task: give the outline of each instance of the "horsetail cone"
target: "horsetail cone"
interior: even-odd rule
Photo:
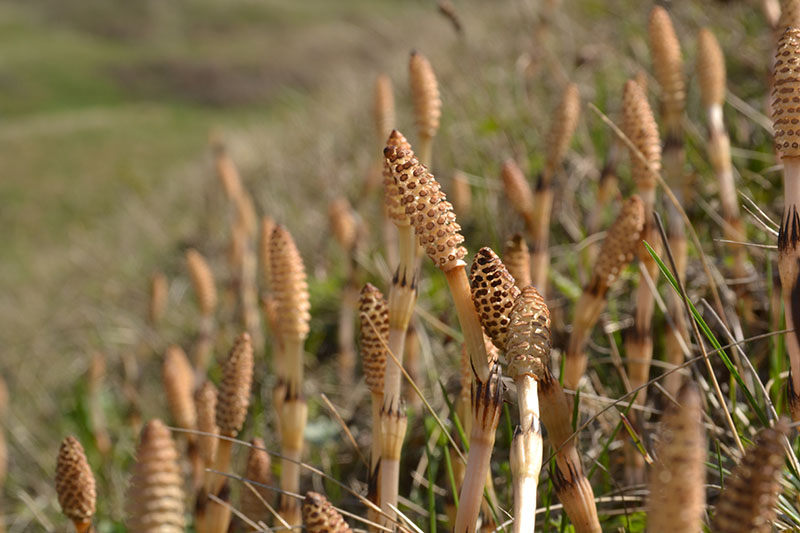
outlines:
[[[307,533],[349,533],[352,531],[346,523],[341,515],[323,495],[315,492],[307,492],[303,501],[302,510],[303,524]]]
[[[783,32],[787,28],[791,27],[795,28],[800,27],[800,1],[796,0],[781,0],[780,5],[780,15],[777,26],[778,31]]]
[[[194,370],[184,351],[178,345],[170,345],[167,350],[162,368],[164,386],[168,407],[173,418],[178,426],[185,429],[196,429],[197,415],[193,396],[194,386]]]
[[[241,498],[241,509],[246,516],[255,522],[262,521],[268,524],[271,514],[262,501],[270,501],[272,497],[272,490],[261,485],[271,485],[272,481],[270,456],[265,450],[265,442],[260,438],[255,438],[251,441],[252,445],[249,450],[245,474],[246,479],[255,483],[251,485],[261,499],[247,487],[242,487]]]
[[[217,304],[217,291],[213,274],[205,259],[200,253],[193,249],[189,249],[186,253],[186,260],[189,273],[193,288],[195,292],[199,309],[203,315],[208,316],[213,314]]]
[[[384,382],[387,361],[386,344],[388,340],[389,328],[388,307],[383,295],[373,284],[367,283],[361,291],[359,306],[359,312],[361,320],[361,343],[362,365],[367,386],[373,394],[383,394]]]
[[[632,195],[623,205],[615,221],[608,230],[595,264],[591,280],[587,290],[593,294],[603,296],[611,285],[617,280],[620,274],[632,260],[640,242],[645,223],[645,210],[644,203],[638,195]]]
[[[409,67],[410,82],[416,122],[420,137],[427,138],[435,137],[440,121],[442,104],[436,77],[430,62],[420,53],[412,51],[410,56]]]
[[[209,465],[213,464],[215,459],[218,439],[216,437],[219,431],[216,421],[216,412],[218,393],[214,384],[209,381],[205,381],[195,394],[195,400],[197,415],[197,430],[209,435],[198,435],[198,450],[201,458],[205,465]]]
[[[164,315],[168,300],[168,281],[165,275],[160,272],[156,272],[151,276],[150,283],[150,299],[148,313],[148,321],[151,326],[154,326],[160,322]]]
[[[515,380],[518,376],[527,375],[534,377],[537,381],[544,378],[549,368],[549,361],[551,344],[550,333],[550,315],[549,310],[543,298],[535,287],[530,286],[523,289],[515,300],[510,316],[506,346],[507,374]]]
[[[673,531],[700,531],[705,508],[705,463],[707,446],[702,417],[703,413],[702,396],[697,386],[690,382],[682,387],[677,397],[678,405],[671,405],[661,420],[660,439],[656,449],[657,459],[650,477],[650,493],[648,503],[648,529],[654,533]]]
[[[147,423],[142,431],[140,443],[137,448],[136,459],[127,495],[128,530],[146,533],[176,533],[185,531],[183,479],[175,445],[169,430],[160,420],[156,419]]]
[[[500,349],[505,349],[509,322],[509,314],[520,292],[514,280],[500,259],[491,248],[485,247],[479,250],[474,259],[471,269],[471,282],[473,302],[480,318],[482,326],[494,344]]]
[[[258,258],[261,269],[262,282],[265,288],[269,288],[271,280],[271,261],[270,259],[271,237],[276,225],[274,220],[269,216],[265,215],[262,219],[259,232],[259,239]]]
[[[310,309],[310,300],[305,268],[302,258],[289,231],[283,225],[277,225],[273,231],[270,241],[270,257],[271,285],[277,306],[279,333],[284,339],[304,339],[309,331]]]
[[[57,459],[55,483],[58,500],[64,515],[73,522],[78,532],[89,531],[91,527],[91,521],[96,509],[96,488],[95,479],[87,460],[82,445],[75,437],[69,436],[61,443]]]
[[[726,72],[724,56],[721,48],[714,34],[708,28],[702,28],[698,34],[696,71],[701,93],[701,98],[705,108],[724,104],[726,85]]]
[[[633,80],[628,80],[624,86],[622,110],[623,114],[623,131],[635,147],[645,157],[643,162],[637,153],[631,150],[631,170],[633,179],[640,191],[655,189],[661,167],[661,145],[658,128],[651,108],[643,91],[638,83]]]
[[[772,110],[773,116],[775,145],[776,149],[784,159],[800,157],[800,103],[797,98],[800,93],[800,28],[789,27],[785,30],[778,43],[774,72],[773,88],[772,92],[773,102]]]
[[[779,420],[774,427],[762,430],[757,437],[754,446],[747,450],[741,462],[725,480],[725,487],[717,503],[716,510],[711,530],[722,533],[732,533],[745,532],[766,533],[771,531],[781,490],[781,475],[784,464],[785,449],[782,442],[788,430],[788,425],[785,420]]]
[[[502,259],[510,275],[514,278],[516,283],[519,288],[525,288],[531,284],[530,273],[530,254],[526,239],[519,233],[513,235],[505,242]]]
[[[385,203],[388,215],[395,225],[400,226],[412,226],[411,216],[406,212],[406,207],[403,203],[403,198],[406,192],[405,187],[405,183],[397,179],[400,171],[388,159],[384,158],[384,193]],[[392,130],[387,141],[387,146],[391,146],[406,151],[413,158],[413,152],[411,146],[403,135],[397,130]]]
[[[254,364],[252,344],[248,333],[243,333],[236,340],[222,369],[222,378],[219,388],[216,412],[216,422],[222,436],[236,437],[244,424],[249,406]]]
[[[394,127],[395,123],[395,104],[392,83],[390,78],[386,74],[381,74],[376,79],[375,86],[373,114],[377,138],[381,143],[388,136]]]
[[[666,10],[660,6],[655,6],[651,13],[648,27],[654,74],[661,88],[661,100],[665,115],[679,116],[683,113],[686,98],[685,81],[680,45],[670,17]]]
[[[352,207],[345,197],[341,197],[336,199],[329,205],[328,216],[332,234],[341,248],[347,252],[351,252],[355,247],[358,235],[358,227]]]
[[[563,159],[566,153],[577,126],[580,115],[580,94],[576,84],[570,82],[564,90],[563,96],[551,119],[550,127],[546,139],[546,157],[545,170],[551,177]]]
[[[534,211],[534,204],[533,193],[529,184],[522,171],[514,160],[509,159],[504,162],[501,172],[503,186],[506,196],[514,210],[525,219],[526,224],[530,224]]]

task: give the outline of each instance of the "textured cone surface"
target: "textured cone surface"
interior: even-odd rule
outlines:
[[[359,311],[361,323],[361,343],[362,365],[366,383],[371,392],[377,394],[383,393],[387,356],[384,343],[388,343],[389,322],[388,313],[388,307],[383,295],[376,287],[371,284],[367,283],[361,291],[359,305]]]
[[[708,28],[702,28],[698,35],[696,71],[699,83],[703,104],[706,108],[715,105],[722,105],[725,99],[726,77],[725,59],[721,48],[714,34]]]
[[[508,375],[515,379],[519,376],[530,375],[539,380],[545,376],[549,368],[549,361],[551,345],[550,326],[550,315],[549,310],[544,300],[535,287],[530,286],[523,289],[517,298],[511,311],[509,329],[506,346],[507,370]]]
[[[179,346],[173,345],[167,349],[163,365],[163,376],[165,392],[170,413],[178,426],[185,429],[196,429],[197,415],[193,396],[194,382],[194,371],[184,351]]]
[[[351,530],[346,523],[341,515],[330,503],[323,495],[313,492],[307,492],[302,505],[303,524],[305,528],[306,533],[349,533]]]
[[[384,200],[389,218],[398,226],[412,226],[411,218],[402,202],[404,196],[406,192],[404,182],[402,183],[398,180],[396,174],[392,171],[392,166],[388,159],[384,158],[383,178],[384,180]],[[413,156],[413,150],[405,137],[398,130],[393,130],[389,136],[386,145],[405,150]]]
[[[268,216],[264,216],[261,222],[259,236],[259,247],[258,252],[262,278],[264,285],[268,287],[271,281],[270,259],[271,237],[276,225],[274,220]]]
[[[85,522],[90,520],[95,513],[96,499],[96,490],[95,479],[87,461],[82,444],[74,437],[70,436],[64,439],[59,450],[57,460],[55,482],[58,500],[64,515],[75,522]]]
[[[265,450],[265,442],[259,438],[254,438],[251,442],[253,446],[249,451],[245,475],[245,479],[264,485],[272,485],[272,479],[270,470],[271,464],[270,456]],[[242,512],[249,518],[255,522],[262,521],[268,524],[271,515],[262,501],[248,487],[243,487],[241,494],[241,504]],[[253,484],[252,488],[269,504],[272,499],[273,492],[266,488]]]
[[[657,6],[652,11],[650,16],[649,27],[650,46],[655,76],[661,88],[661,97],[664,108],[668,113],[682,113],[685,106],[685,80],[679,40],[676,35],[670,16],[663,7]]]
[[[390,171],[400,189],[401,201],[415,228],[420,244],[438,268],[446,272],[459,265],[464,265],[463,260],[467,250],[462,245],[464,238],[460,233],[461,228],[457,222],[452,206],[447,200],[437,180],[414,156],[413,152],[394,146],[390,142],[383,152]]]
[[[380,142],[387,138],[394,127],[395,123],[395,104],[392,84],[390,78],[386,75],[379,75],[376,80],[375,87],[374,106],[373,110],[375,125],[377,136]]]
[[[193,288],[195,292],[200,310],[203,315],[212,315],[217,304],[217,292],[214,278],[210,268],[202,255],[194,249],[190,249],[186,253],[187,264]]]
[[[652,110],[642,89],[636,81],[630,80],[625,83],[623,95],[623,131],[637,149],[642,154],[652,170],[632,151],[630,155],[632,175],[637,187],[641,189],[654,188],[657,182],[657,176],[661,168],[661,144],[657,125],[654,118]]]
[[[491,248],[484,247],[476,254],[471,269],[471,282],[473,302],[478,313],[482,326],[493,342],[500,349],[505,349],[509,322],[509,316],[514,303],[520,292],[514,280],[500,259]]]
[[[703,408],[701,395],[696,385],[689,383],[682,388],[677,399],[679,405],[671,405],[663,417],[659,433],[660,441],[657,446],[657,459],[650,476],[650,494],[648,504],[648,530],[655,532],[682,531],[700,531],[705,507],[705,463],[707,447],[702,418]]]
[[[573,135],[577,126],[580,115],[580,94],[576,84],[570,83],[565,89],[561,102],[554,112],[546,140],[547,166],[552,172],[559,165],[566,153]]]
[[[785,157],[800,157],[800,28],[787,28],[781,37],[778,43],[774,68],[772,95],[773,99],[772,112],[773,116],[775,145],[777,150]]]
[[[249,334],[243,333],[237,338],[229,355],[223,366],[223,375],[219,388],[216,415],[216,422],[222,435],[231,436],[236,436],[241,429],[246,417],[249,406],[254,363],[252,346]]]
[[[219,431],[216,422],[216,410],[218,394],[215,386],[210,381],[206,381],[198,390],[195,395],[195,401],[197,413],[197,429],[202,432],[216,435]],[[214,462],[218,440],[215,436],[198,435],[198,450],[201,458],[206,465],[212,465]]]
[[[183,532],[185,527],[184,520],[184,503],[183,480],[178,462],[178,454],[169,430],[160,420],[152,420],[143,428],[127,496],[128,531],[154,533]]]
[[[643,201],[636,195],[632,195],[623,205],[615,221],[608,230],[594,267],[590,290],[602,292],[614,283],[633,258],[640,243],[645,221],[645,210]]]
[[[531,285],[530,274],[530,253],[527,243],[522,235],[518,234],[514,234],[505,244],[503,254],[503,261],[508,271],[515,280],[518,287],[523,288]]]
[[[328,214],[331,231],[338,244],[345,250],[349,251],[353,249],[356,243],[357,235],[357,223],[352,208],[346,198],[342,197],[333,201],[329,206]]]
[[[310,309],[310,302],[305,267],[303,261],[292,237],[285,227],[278,225],[273,232],[270,245],[270,256],[271,286],[276,302],[276,310],[279,317],[278,325],[280,329],[280,334],[285,338],[305,338],[309,331]]]
[[[725,487],[718,501],[711,530],[720,533],[743,533],[748,532],[765,533],[772,530],[771,522],[775,517],[775,507],[781,491],[780,479],[784,463],[784,450],[781,441],[788,429],[785,421],[779,421],[775,427],[762,430],[759,434],[754,445],[747,450],[741,462],[725,480]]]
[[[800,27],[800,0],[781,0],[780,5],[781,11],[777,27],[780,32],[784,32],[786,28],[791,27],[795,28]]]
[[[527,216],[533,212],[533,194],[529,184],[520,168],[514,161],[510,159],[504,162],[501,172],[501,176],[505,193],[512,206],[520,215]]]
[[[410,57],[409,68],[410,82],[417,127],[421,137],[434,137],[439,126],[442,104],[435,74],[431,65],[425,57],[416,52],[412,52]]]
[[[163,273],[157,272],[152,275],[150,285],[150,303],[148,311],[148,319],[151,324],[157,324],[162,319],[165,312],[168,299],[168,281],[166,277]]]

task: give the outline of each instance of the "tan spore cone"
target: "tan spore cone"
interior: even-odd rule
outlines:
[[[550,127],[546,139],[546,155],[545,172],[550,175],[554,174],[566,153],[577,126],[580,115],[580,95],[578,87],[575,83],[570,83],[565,87],[562,98],[552,117]]]
[[[676,34],[670,16],[662,6],[657,6],[652,9],[648,26],[654,73],[662,90],[661,98],[665,113],[675,116],[681,115],[685,106],[686,92],[685,87],[686,83],[683,71],[683,60],[681,54],[680,43]]]
[[[310,309],[310,299],[305,268],[302,258],[290,233],[284,226],[279,225],[274,228],[270,242],[270,260],[271,286],[277,305],[277,315],[281,318],[278,322],[280,336],[287,338],[305,338],[309,331]]]
[[[439,127],[442,105],[438,85],[434,71],[428,59],[416,51],[411,51],[409,63],[409,72],[411,89],[417,127],[421,137],[434,138]]]
[[[622,130],[631,141],[635,147],[644,157],[645,162],[640,159],[637,153],[631,151],[631,165],[633,178],[639,190],[655,188],[661,167],[661,145],[658,127],[651,108],[643,91],[638,83],[633,80],[628,80],[624,86],[622,110],[623,115]]]
[[[225,436],[235,437],[241,429],[246,418],[249,406],[254,364],[253,355],[253,350],[249,334],[243,333],[236,340],[226,361],[223,366],[223,374],[219,388],[216,415],[216,422],[221,434]]]
[[[506,373],[513,378],[523,375],[530,375],[538,381],[544,378],[549,371],[549,361],[551,344],[550,333],[551,322],[549,309],[541,295],[535,287],[531,286],[523,289],[517,298],[511,311],[506,347],[507,369]]]
[[[501,171],[501,178],[506,196],[514,210],[525,219],[527,225],[531,225],[534,210],[534,202],[533,193],[529,184],[525,176],[522,171],[514,160],[508,159],[503,164]]]
[[[219,429],[216,423],[216,410],[218,393],[216,388],[213,383],[209,381],[205,381],[195,394],[195,400],[197,415],[197,429],[202,432],[207,433],[212,435],[198,435],[198,450],[202,460],[205,465],[212,465],[215,459],[218,440],[215,435],[219,434]]]
[[[183,349],[176,345],[172,345],[167,348],[162,368],[164,386],[168,407],[173,418],[179,427],[186,429],[196,429],[197,415],[193,396],[194,390],[194,371],[190,362]]]
[[[87,460],[83,447],[75,437],[70,436],[64,439],[60,447],[57,459],[55,482],[57,495],[63,514],[73,522],[77,532],[91,531],[91,521],[96,509],[96,486],[95,479]]]
[[[505,349],[509,323],[509,314],[520,292],[514,280],[500,259],[491,248],[485,247],[479,250],[473,261],[471,269],[471,285],[473,302],[478,313],[482,326],[494,344],[500,349]]]
[[[707,28],[702,28],[698,33],[696,70],[703,104],[706,108],[716,105],[722,105],[725,99],[726,79],[725,59],[721,48],[714,34]]]
[[[271,466],[271,460],[269,455],[265,450],[265,444],[262,438],[254,438],[251,442],[252,446],[249,450],[244,478],[259,484],[253,484],[252,487],[265,502],[272,502],[273,491],[260,485],[272,485]],[[259,497],[249,488],[243,486],[241,494],[241,509],[246,516],[255,522],[261,521],[268,524],[271,514]]]
[[[524,288],[531,285],[530,262],[530,252],[525,238],[520,234],[514,234],[505,242],[502,258],[505,265],[509,273],[515,279],[516,283],[519,288]]]
[[[137,448],[136,459],[127,495],[127,525],[129,530],[145,533],[176,533],[185,531],[184,502],[183,479],[178,461],[178,454],[170,432],[160,420],[156,419],[147,423],[142,431],[140,443]]]
[[[374,95],[373,114],[377,138],[381,143],[390,133],[395,125],[395,103],[391,79],[386,74],[381,74],[376,78]]]
[[[388,341],[389,329],[388,307],[383,295],[374,285],[367,283],[361,291],[359,306],[359,311],[361,322],[361,343],[362,365],[366,382],[370,391],[376,394],[383,394],[384,380],[387,360],[386,345]]]
[[[640,244],[645,222],[645,210],[644,203],[638,195],[632,195],[623,205],[616,219],[608,231],[594,266],[592,278],[588,290],[594,294],[603,295],[607,290],[617,279],[623,270],[632,260]]]
[[[199,308],[202,314],[208,316],[213,314],[216,307],[218,299],[215,281],[213,274],[205,258],[196,249],[189,249],[186,253],[186,260],[189,273],[193,288],[195,292]]]
[[[323,495],[315,492],[307,492],[303,501],[302,508],[303,524],[307,533],[349,533],[352,531],[341,515]]]
[[[797,96],[800,92],[800,28],[787,28],[779,40],[776,57],[772,95],[773,99],[772,110],[773,114],[775,146],[784,158],[795,158],[800,157],[800,104],[797,100]]]

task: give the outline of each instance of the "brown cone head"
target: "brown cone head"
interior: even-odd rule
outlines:
[[[259,234],[259,245],[258,252],[263,286],[268,289],[271,280],[270,259],[270,245],[271,237],[276,225],[274,219],[265,215],[262,219]]]
[[[795,28],[800,27],[800,0],[781,0],[780,5],[780,15],[777,27],[778,31],[782,33],[786,28],[791,27]]]
[[[623,131],[637,149],[642,154],[652,170],[634,152],[630,153],[632,176],[639,190],[653,189],[657,183],[657,178],[661,168],[661,143],[658,128],[654,118],[652,110],[639,84],[633,80],[628,80],[625,85],[623,95]]]
[[[657,449],[657,459],[650,476],[650,494],[648,502],[648,527],[653,531],[700,531],[705,507],[705,465],[707,446],[702,416],[703,408],[701,393],[696,385],[687,382],[678,395],[678,405],[671,405],[662,418]]]
[[[305,528],[306,533],[349,533],[351,530],[344,520],[340,513],[336,510],[324,496],[315,492],[307,492],[302,505],[303,524]]]
[[[270,256],[271,286],[276,303],[276,312],[280,318],[278,325],[280,329],[279,334],[284,338],[292,338],[305,339],[309,331],[310,309],[310,300],[304,263],[291,235],[283,225],[277,225],[273,232],[270,245]]]
[[[422,54],[415,52],[411,53],[409,64],[409,75],[416,122],[420,136],[431,138],[435,136],[439,126],[442,104],[435,74],[429,61]]]
[[[176,533],[185,531],[184,512],[185,497],[183,489],[184,482],[175,445],[169,430],[161,421],[156,419],[147,423],[142,431],[128,492],[126,496],[126,505],[128,517],[127,525],[129,531],[148,533]]]
[[[530,262],[530,252],[525,238],[520,234],[513,234],[506,242],[504,246],[503,257],[503,261],[508,271],[515,280],[518,287],[523,288],[531,285]]]
[[[384,167],[383,171],[384,185],[384,199],[388,216],[397,226],[412,226],[412,221],[403,204],[403,198],[406,194],[404,183],[399,181],[388,159],[384,158]],[[405,137],[397,130],[392,130],[387,141],[387,146],[391,146],[406,151],[413,157],[413,150]]]
[[[679,41],[676,34],[670,16],[662,6],[655,6],[651,13],[649,23],[650,48],[652,57],[654,74],[661,88],[661,97],[664,110],[669,113],[681,114],[684,110],[686,94],[685,87],[685,77],[683,71],[683,63]]]
[[[349,253],[355,246],[357,238],[357,222],[352,207],[346,198],[340,197],[335,200],[329,205],[328,216],[332,234],[341,248]]]
[[[389,135],[395,125],[395,104],[392,83],[390,78],[386,74],[382,74],[376,77],[373,112],[377,137],[380,143]]]
[[[711,530],[717,532],[745,532],[766,533],[772,531],[772,522],[775,517],[775,510],[781,490],[781,476],[784,465],[784,448],[781,441],[788,430],[787,422],[780,420],[775,427],[762,430],[757,437],[754,446],[747,450],[741,462],[725,480],[725,487],[717,503],[714,519]]]
[[[387,355],[384,343],[388,343],[389,323],[387,303],[382,293],[373,284],[367,283],[361,291],[359,305],[359,310],[361,325],[361,343],[362,365],[366,383],[372,394],[383,394]]]
[[[169,410],[173,418],[178,426],[185,429],[196,429],[197,415],[193,396],[194,386],[194,371],[183,349],[176,345],[172,345],[167,348],[162,369],[164,386]]]
[[[570,82],[564,90],[562,99],[552,116],[550,127],[546,140],[547,166],[553,172],[564,158],[578,123],[580,115],[580,94],[576,84]]]
[[[217,292],[213,274],[205,259],[200,253],[193,249],[189,249],[186,253],[186,257],[187,265],[192,284],[197,298],[199,309],[203,315],[212,315],[217,305]]]
[[[202,432],[214,435],[218,434],[219,430],[216,421],[216,413],[218,393],[214,384],[209,381],[205,381],[195,394],[195,401],[197,413],[197,429]],[[198,449],[200,456],[205,464],[210,465],[214,463],[218,439],[210,435],[198,435]]]
[[[437,267],[446,272],[458,266],[463,266],[466,250],[462,245],[464,239],[452,208],[435,177],[414,157],[413,153],[389,144],[384,151],[386,161],[402,195],[401,202],[415,227],[421,245]]]
[[[707,28],[702,28],[698,34],[696,71],[700,88],[703,105],[708,108],[714,105],[722,105],[725,99],[726,81],[726,74],[725,59],[721,48],[714,34]]]
[[[249,406],[253,373],[253,350],[249,333],[243,333],[236,339],[229,355],[223,366],[223,373],[219,388],[216,415],[216,422],[222,435],[235,437],[241,429],[246,418]]]
[[[64,515],[72,521],[82,523],[90,521],[95,512],[96,504],[96,488],[95,479],[87,461],[83,447],[75,437],[70,436],[63,441],[60,447],[57,459],[55,482],[58,500]]]
[[[253,446],[249,450],[245,474],[246,479],[262,485],[272,485],[271,466],[271,460],[269,455],[265,450],[265,442],[259,438],[255,438],[250,442]],[[271,515],[260,499],[247,487],[243,487],[241,494],[241,509],[246,516],[255,522],[262,521],[269,524]],[[269,503],[272,499],[272,491],[267,488],[255,484],[251,485],[263,499]]]
[[[512,308],[520,292],[514,280],[500,259],[491,248],[485,247],[479,250],[473,261],[471,269],[471,285],[473,302],[478,313],[482,326],[494,344],[500,349],[505,349],[509,323],[509,316]]]
[[[168,300],[168,281],[165,275],[160,272],[156,272],[151,276],[150,285],[150,300],[148,312],[148,321],[152,326],[160,322],[164,315]]]
[[[595,293],[604,293],[617,279],[633,258],[636,251],[641,241],[645,222],[645,210],[644,203],[638,195],[633,195],[625,201],[615,221],[608,230],[595,264],[589,290]]]
[[[504,162],[501,172],[501,175],[504,191],[507,198],[513,209],[522,216],[530,216],[533,212],[533,194],[530,186],[522,171],[514,160],[509,159]]]
[[[775,148],[784,158],[791,157],[800,157],[800,28],[787,28],[778,42],[774,67],[772,96],[773,100],[772,111],[774,127]]]
[[[517,298],[511,311],[508,336],[506,346],[507,374],[514,379],[523,375],[529,375],[538,380],[545,376],[549,368],[549,361],[551,345],[550,324],[550,313],[545,301],[535,287],[531,286],[523,289]]]

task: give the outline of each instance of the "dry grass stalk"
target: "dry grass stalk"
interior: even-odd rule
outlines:
[[[545,164],[533,197],[533,215],[530,227],[531,248],[532,284],[538,288],[542,294],[546,296],[549,265],[549,233],[554,193],[553,182],[555,175],[564,157],[577,125],[580,113],[580,95],[576,84],[570,82],[565,89],[561,101],[552,114],[550,126],[546,139],[547,151]]]
[[[268,486],[272,484],[270,455],[265,450],[265,442],[260,438],[254,438],[251,442],[252,446],[249,450],[245,473],[245,478],[250,481]],[[254,484],[250,484],[257,494],[247,487],[242,487],[241,498],[241,509],[245,516],[257,523],[262,522],[268,525],[271,514],[262,501],[270,502],[274,493],[270,489]]]
[[[136,459],[127,495],[128,530],[146,533],[176,533],[185,531],[183,481],[178,460],[178,454],[169,430],[160,420],[156,419],[147,423],[142,431],[140,443],[137,448]]]
[[[650,477],[650,493],[648,499],[648,530],[655,533],[675,531],[700,531],[705,510],[705,463],[707,446],[702,417],[703,410],[702,397],[698,387],[692,383],[686,383],[677,396],[678,405],[671,405],[663,416],[659,433],[660,441],[656,449],[657,459]]]
[[[151,276],[150,283],[150,296],[148,312],[148,323],[154,327],[163,319],[168,301],[168,281],[165,275],[161,272],[156,272]]]
[[[784,170],[784,211],[778,238],[778,262],[787,324],[797,324],[800,309],[795,295],[798,278],[798,263],[800,256],[798,245],[800,238],[800,218],[797,211],[800,204],[800,128],[796,127],[800,119],[800,106],[796,103],[800,92],[800,28],[787,28],[779,41],[773,77],[773,117],[776,150],[782,159]],[[800,345],[797,332],[786,335],[786,343],[790,361],[789,399],[793,420],[800,420]]]
[[[533,229],[535,213],[534,198],[531,188],[525,176],[522,171],[514,160],[508,159],[503,164],[501,172],[501,177],[506,197],[514,210],[523,218],[528,232],[532,233]]]
[[[456,170],[453,175],[452,180],[452,195],[454,208],[464,217],[471,217],[472,199],[472,193],[471,186],[467,177],[462,171]]]
[[[645,220],[644,204],[637,195],[633,195],[623,205],[615,221],[609,229],[595,263],[591,279],[584,289],[576,308],[572,331],[565,356],[564,385],[570,389],[577,390],[578,384],[586,369],[588,357],[585,351],[585,345],[606,304],[606,294],[609,288],[617,279],[633,258],[640,244]]]
[[[517,297],[509,314],[510,321],[505,345],[506,357],[508,362],[507,373],[516,383],[520,422],[512,441],[510,457],[514,488],[514,532],[533,531],[535,524],[536,497],[543,452],[538,391],[538,383],[548,372],[551,343],[550,332],[550,312],[544,300],[534,286],[524,288]]]
[[[359,306],[361,322],[360,348],[362,359],[362,367],[366,383],[370,391],[372,399],[372,423],[373,433],[372,437],[371,470],[374,472],[381,454],[380,412],[383,401],[384,389],[384,379],[386,371],[387,357],[385,346],[389,335],[389,324],[388,307],[382,293],[372,284],[367,283],[361,291]]]
[[[472,429],[470,435],[470,447],[464,479],[461,490],[454,531],[470,533],[476,531],[476,524],[479,513],[496,434],[496,430],[502,409],[504,387],[499,364],[494,364],[487,379],[483,381],[477,379],[473,380],[471,400],[472,420]]]
[[[303,501],[302,508],[302,520],[306,533],[351,533],[351,530],[341,515],[323,495],[315,492],[307,492]]]
[[[385,74],[381,74],[376,78],[374,96],[373,113],[377,142],[383,144],[395,126],[395,103],[392,83],[390,78]]]
[[[62,441],[57,458],[55,483],[58,500],[64,515],[72,521],[77,532],[82,533],[92,531],[92,518],[96,509],[96,485],[94,476],[86,458],[83,447],[75,437],[69,436]]]
[[[756,442],[745,454],[741,462],[725,480],[725,487],[718,501],[711,530],[720,533],[766,533],[773,530],[771,522],[775,519],[776,508],[781,491],[781,473],[784,466],[785,449],[782,442],[789,428],[785,420],[781,420],[776,423],[774,428],[763,429],[756,438]]]
[[[531,285],[530,268],[530,255],[527,243],[521,234],[514,234],[505,242],[503,253],[503,261],[509,273],[515,280],[517,286],[521,289]]]
[[[413,152],[387,144],[384,154],[392,171],[400,182],[404,182],[407,191],[402,202],[406,207],[406,212],[411,215],[420,244],[439,269],[444,272],[453,296],[455,307],[477,378],[485,383],[489,373],[483,335],[477,314],[471,301],[470,290],[463,259],[467,251],[462,245],[464,240],[452,208],[435,177],[414,157]]]
[[[440,97],[437,79],[430,63],[422,54],[412,50],[409,62],[409,78],[419,139],[419,145],[420,161],[426,166],[430,166],[431,162],[433,140],[439,127],[442,103]]]

